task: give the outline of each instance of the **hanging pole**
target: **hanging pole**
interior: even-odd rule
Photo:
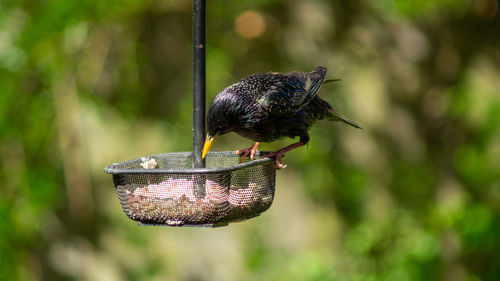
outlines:
[[[194,168],[201,168],[205,166],[204,159],[202,159],[202,152],[205,136],[205,110],[206,106],[205,89],[205,18],[205,0],[193,0],[193,164]]]

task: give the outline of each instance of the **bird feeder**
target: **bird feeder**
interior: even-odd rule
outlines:
[[[193,7],[193,118],[193,151],[158,154],[109,165],[104,169],[106,173],[112,174],[117,193],[124,211],[129,218],[144,224],[175,226],[222,226],[232,222],[245,220],[259,215],[270,207],[274,198],[275,184],[275,169],[273,159],[262,157],[263,152],[257,153],[256,160],[239,163],[240,157],[233,151],[209,152],[205,159],[201,159],[205,132],[205,0],[193,0]]]

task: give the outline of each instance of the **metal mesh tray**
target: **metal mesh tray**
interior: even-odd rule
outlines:
[[[268,209],[271,205],[274,198],[276,170],[272,159],[260,157],[267,152],[258,153],[255,160],[238,164],[240,157],[233,151],[209,152],[206,158],[206,168],[192,168],[192,152],[179,152],[160,154],[135,159],[110,165],[105,168],[106,173],[112,174],[117,193],[124,211],[130,219],[146,224],[177,226],[222,226],[232,222],[244,220],[257,216]]]

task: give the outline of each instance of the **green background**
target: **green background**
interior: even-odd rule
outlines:
[[[500,23],[496,1],[481,0],[283,1],[277,0],[207,1],[207,96],[208,102],[222,89],[252,72],[310,70],[321,64],[328,68],[327,78],[344,78],[341,82],[324,85],[319,94],[339,111],[365,127],[359,131],[343,124],[321,121],[312,128],[310,145],[286,154],[287,169],[278,171],[274,206],[257,218],[218,229],[141,227],[124,216],[110,177],[102,171],[108,164],[157,153],[192,150],[192,50],[191,1],[166,0],[84,0],[4,0],[0,4],[0,280],[442,280],[459,281],[500,280]],[[218,139],[212,150],[235,150],[249,146],[251,141],[230,133]],[[277,149],[294,141],[289,139],[261,146],[263,150]]]

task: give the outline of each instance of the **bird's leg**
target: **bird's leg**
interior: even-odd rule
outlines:
[[[294,149],[305,145],[309,142],[310,138],[308,133],[305,129],[303,133],[300,137],[300,138],[299,142],[289,145],[285,147],[274,152],[268,154],[264,156],[269,157],[275,157],[276,162],[275,165],[276,169],[279,169],[286,168],[286,165],[283,165],[281,161],[283,154]]]
[[[268,153],[270,154],[265,155],[265,157],[275,157],[276,161],[276,168],[279,169],[286,168],[286,165],[283,165],[281,161],[282,159],[283,154],[296,148],[306,145],[307,142],[302,142],[302,140],[298,142],[285,147],[274,152]]]
[[[258,150],[258,148],[260,144],[260,142],[255,142],[254,144],[249,147],[245,149],[235,151],[237,152],[235,153],[239,155],[243,153],[243,155],[239,163],[242,163],[246,157],[250,154],[250,159],[253,160],[255,159],[255,155]]]

